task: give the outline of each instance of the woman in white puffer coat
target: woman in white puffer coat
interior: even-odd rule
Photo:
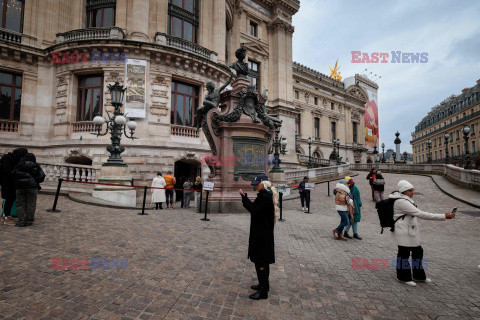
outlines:
[[[400,218],[395,224],[395,229],[393,235],[398,246],[397,265],[396,264],[397,274],[397,279],[402,282],[412,286],[417,286],[413,280],[420,282],[432,282],[426,276],[422,262],[423,260],[423,250],[420,243],[420,238],[417,218],[429,220],[440,220],[451,219],[455,217],[455,213],[438,214],[425,212],[418,209],[412,198],[414,193],[414,186],[404,179],[398,182],[396,191],[389,195],[389,199],[395,199],[394,206],[394,221]],[[412,255],[413,277],[412,279],[412,270],[409,263],[410,251]]]

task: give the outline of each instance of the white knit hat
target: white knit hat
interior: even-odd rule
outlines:
[[[397,185],[397,190],[401,193],[405,192],[406,191],[414,188],[412,184],[405,180],[400,180]]]

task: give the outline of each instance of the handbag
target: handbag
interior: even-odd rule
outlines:
[[[13,217],[17,217],[17,204],[15,199],[14,201],[10,211],[10,215]],[[2,215],[4,215],[4,208],[6,200],[3,200],[2,207]]]

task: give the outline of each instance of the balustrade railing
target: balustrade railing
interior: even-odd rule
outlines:
[[[371,163],[369,164],[350,164],[350,169],[355,170],[363,170],[368,171],[374,168],[380,171],[393,172],[418,173],[435,174],[445,176],[450,180],[478,188],[480,188],[480,170],[465,170],[464,168],[451,165],[441,164],[405,164]]]
[[[75,132],[96,132],[96,129],[94,123],[89,121],[81,121],[83,122],[78,122],[72,123],[72,131]]]
[[[325,166],[329,166],[330,164],[330,160],[326,159],[317,158],[315,157],[311,157],[311,161],[312,163],[321,165]],[[298,156],[299,160],[299,162],[307,163],[309,162],[309,158],[308,156],[299,154]]]
[[[19,123],[18,121],[0,120],[0,132],[17,132],[19,127]]]
[[[60,178],[67,180],[79,181],[88,182],[96,182],[96,179],[99,169],[92,166],[85,165],[69,164],[55,164],[43,163],[39,162],[39,164],[42,168],[46,176],[45,181],[49,182],[56,181]]]
[[[290,171],[285,172],[285,176],[287,181],[294,181],[303,179],[306,176],[308,176],[309,171],[308,169],[306,170],[300,170]]]
[[[66,42],[86,40],[107,39],[124,39],[124,34],[121,28],[113,26],[113,27],[94,28],[90,28],[80,29],[68,31],[64,33],[58,33],[56,36],[56,43],[61,43]]]
[[[340,175],[345,172],[349,170],[349,164],[342,164],[344,165],[324,167],[313,169],[305,169],[299,170],[285,171],[286,180],[291,182],[301,180],[305,177],[313,178],[332,177],[330,176]]]
[[[193,42],[188,41],[183,39],[171,36],[161,32],[157,32],[155,36],[155,42],[158,44],[164,45],[180,49],[180,50],[195,54],[207,59],[214,61],[217,61],[217,53],[199,45]]]
[[[195,127],[179,126],[172,125],[171,128],[171,135],[175,135],[187,137],[198,138],[199,136],[199,134]]]
[[[8,41],[10,42],[21,43],[22,38],[22,34],[17,32],[1,28],[0,29],[0,40]]]

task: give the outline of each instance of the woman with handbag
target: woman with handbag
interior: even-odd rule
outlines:
[[[350,197],[350,190],[347,185],[348,181],[343,179],[336,184],[335,189],[335,208],[340,216],[341,220],[340,224],[337,228],[333,230],[333,234],[336,239],[347,241],[347,238],[343,237],[343,232],[344,228],[350,224],[350,219],[348,211],[349,209],[348,207],[353,205],[353,201]]]
[[[362,204],[359,190],[351,177],[345,177],[346,180],[348,180],[348,186],[351,191],[351,197],[354,203],[352,207],[353,211],[353,218],[350,224],[344,228],[344,237],[349,239],[353,239],[348,233],[351,225],[353,229],[353,238],[359,240],[363,239],[358,235],[357,224],[361,218],[361,210]]]

